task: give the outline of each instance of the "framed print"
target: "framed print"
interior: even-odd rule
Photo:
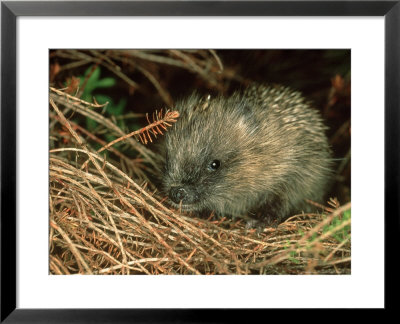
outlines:
[[[212,310],[212,321],[225,321],[239,309],[262,312],[269,308],[391,308],[389,280],[395,280],[389,265],[395,244],[389,239],[398,235],[399,93],[399,24],[400,5],[398,1],[216,1],[34,2],[6,1],[2,2],[1,127],[1,320],[7,322],[49,321],[53,322],[210,321],[203,309]]]

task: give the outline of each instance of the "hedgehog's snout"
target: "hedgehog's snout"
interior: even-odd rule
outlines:
[[[187,191],[182,187],[173,187],[170,189],[169,196],[171,199],[171,200],[177,204],[181,201],[183,202],[188,195]]]
[[[196,195],[194,191],[188,187],[179,186],[175,186],[170,189],[169,194],[170,199],[175,203],[178,204],[182,201],[182,204],[190,204],[196,201]]]

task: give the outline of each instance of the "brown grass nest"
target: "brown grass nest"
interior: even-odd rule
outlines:
[[[351,218],[343,216],[350,214],[350,203],[340,206],[336,199],[331,199],[327,206],[321,206],[321,213],[294,215],[275,228],[267,228],[262,232],[247,229],[243,220],[200,218],[169,208],[163,196],[151,181],[151,176],[158,167],[157,156],[145,142],[156,141],[179,117],[173,112],[157,113],[149,121],[149,125],[130,134],[118,127],[114,120],[105,117],[102,113],[103,105],[83,101],[76,96],[51,87],[50,94],[49,223],[49,270],[51,274],[349,274],[351,267],[351,242],[349,229],[344,236],[342,232],[350,227]],[[107,143],[98,136],[72,121],[71,114],[78,114],[94,120],[100,125],[101,132],[113,134],[123,146],[116,148],[113,143]],[[136,152],[138,157],[132,159],[124,154],[125,149]],[[94,148],[100,144],[102,149]]]

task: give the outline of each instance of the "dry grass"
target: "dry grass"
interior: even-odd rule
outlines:
[[[52,128],[51,139],[64,144],[50,151],[50,272],[54,274],[236,274],[263,273],[350,273],[350,240],[339,241],[331,235],[350,223],[350,219],[329,231],[323,230],[334,218],[350,208],[350,204],[332,209],[328,216],[313,214],[294,216],[275,229],[266,229],[262,234],[246,229],[243,222],[227,220],[210,221],[183,215],[164,206],[159,195],[150,190],[145,178],[146,164],[151,166],[153,153],[137,141],[126,139],[133,149],[147,154],[145,159],[136,163],[119,153],[120,163],[112,163],[91,147],[90,142],[95,135],[83,139],[84,132],[66,119],[60,108],[72,105],[76,112],[93,116],[112,132],[125,136],[121,130],[117,131],[115,124],[93,111],[90,105],[78,100],[68,102],[60,93],[52,92],[50,101],[53,111],[50,115],[51,119],[61,124],[64,128]],[[121,167],[125,160],[133,174],[128,175]]]

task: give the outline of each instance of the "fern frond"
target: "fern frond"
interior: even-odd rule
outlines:
[[[118,142],[122,141],[132,136],[139,140],[144,144],[147,144],[149,141],[152,142],[152,136],[156,137],[163,134],[163,130],[166,131],[167,127],[171,127],[172,123],[176,122],[179,115],[179,111],[171,111],[167,110],[163,116],[162,111],[153,113],[153,122],[151,123],[148,117],[148,114],[145,115],[149,123],[147,126],[118,138],[104,146],[96,152],[100,153]]]

